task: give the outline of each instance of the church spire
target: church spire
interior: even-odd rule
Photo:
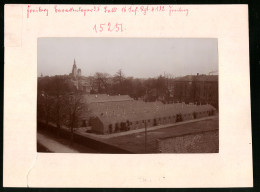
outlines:
[[[72,70],[72,75],[75,79],[77,76],[77,68],[75,59],[74,57],[74,62]]]
[[[76,62],[74,57],[74,65],[72,66],[76,66]]]

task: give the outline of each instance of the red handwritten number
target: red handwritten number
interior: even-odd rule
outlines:
[[[107,31],[110,32],[114,32],[112,31],[119,32],[123,32],[123,25],[121,24],[116,23],[115,25],[110,23],[109,21],[107,24],[103,23],[104,24],[99,24],[97,27],[96,23],[93,28],[93,29],[96,33],[101,32]]]
[[[116,28],[116,32],[120,32],[118,31],[122,32],[123,32],[122,25],[123,24],[119,24],[117,23],[115,27]],[[121,31],[120,30],[121,28]]]
[[[111,23],[109,21],[108,26],[108,31],[111,32],[115,29],[115,27],[113,28],[111,27]]]
[[[115,29],[116,27],[116,32],[120,31],[119,30],[119,26],[118,25],[120,24],[116,24]]]
[[[106,24],[100,24],[100,30],[98,31],[102,32],[103,31],[103,27],[102,26]]]
[[[96,24],[95,24],[93,30],[94,28],[94,30],[97,34]]]
[[[109,21],[108,26],[108,31],[112,32],[111,31],[111,23]]]
[[[123,29],[122,24],[117,24],[121,26],[121,32],[123,32]]]

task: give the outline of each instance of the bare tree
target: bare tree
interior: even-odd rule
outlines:
[[[61,76],[55,76],[53,79],[52,84],[53,82],[52,89],[52,93],[55,99],[54,105],[53,116],[54,120],[56,124],[56,133],[59,137],[60,129],[63,123],[63,118],[61,117],[65,114],[66,106],[65,94],[68,89],[69,91],[69,86]]]
[[[122,85],[124,80],[125,80],[125,77],[121,69],[119,69],[114,76],[114,81],[120,84],[121,85]]]
[[[42,107],[43,105],[44,116],[46,127],[48,127],[50,119],[50,113],[52,104],[51,99],[50,95],[49,97],[47,93],[42,93],[41,98],[42,96],[42,105],[43,103]]]
[[[67,102],[68,124],[70,131],[70,145],[73,145],[74,141],[74,130],[78,125],[79,118],[83,111],[84,105],[82,101],[82,95],[81,95],[77,93],[73,95],[70,95]]]
[[[114,79],[114,83],[116,84],[115,88],[116,87],[118,93],[122,94],[124,92],[124,88],[123,84],[125,80],[125,77],[121,69],[119,69],[114,76],[113,81]]]
[[[54,113],[54,116],[57,128],[57,131],[56,132],[58,136],[60,128],[61,110],[62,107],[61,102],[61,86],[62,82],[61,81],[61,77],[60,79],[57,75],[54,79],[54,87],[55,103],[55,109],[53,115]]]

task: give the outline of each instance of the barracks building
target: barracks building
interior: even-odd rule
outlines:
[[[87,104],[89,113],[83,113],[81,118],[84,125],[88,123],[92,128],[92,131],[98,134],[108,134],[125,131],[143,128],[145,127],[151,127],[159,125],[171,124],[173,123],[195,119],[209,116],[216,115],[217,111],[212,105],[207,104],[203,105],[199,105],[180,103],[163,104],[163,103],[158,101],[154,102],[146,102],[139,100],[134,100],[127,95],[110,96],[103,94],[98,95],[85,95],[84,100]]]

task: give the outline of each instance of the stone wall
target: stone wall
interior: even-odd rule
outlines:
[[[182,135],[179,136],[169,137],[158,140],[156,144],[157,152],[162,153],[218,153],[219,151],[219,137],[218,130],[211,130],[209,131],[201,132]]]

